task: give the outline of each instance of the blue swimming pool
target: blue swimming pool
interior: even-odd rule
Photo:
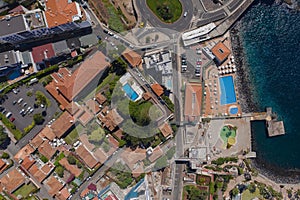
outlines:
[[[127,200],[129,200],[133,198],[137,198],[138,196],[138,192],[135,190],[138,189],[140,185],[144,182],[144,179],[141,179],[130,191],[125,197],[124,199]]]
[[[232,103],[236,103],[236,96],[235,92],[234,85],[233,77],[231,76],[227,76],[219,78],[220,85],[221,91],[220,101],[221,105],[232,104]]]
[[[123,89],[128,97],[133,101],[135,101],[138,97],[138,95],[127,82],[123,87]]]
[[[238,113],[238,108],[237,107],[233,107],[229,109],[229,113],[233,115]]]

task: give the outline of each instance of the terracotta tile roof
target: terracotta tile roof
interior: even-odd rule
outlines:
[[[62,159],[59,162],[65,169],[71,173],[76,177],[77,177],[81,174],[82,170],[80,169],[75,165],[70,165],[66,157]]]
[[[142,94],[144,95],[142,96],[144,100],[148,101],[151,97],[152,98],[151,94],[148,92]]]
[[[190,119],[194,117],[200,116],[201,112],[202,93],[202,88],[201,84],[197,83],[186,83],[185,94],[185,102],[184,113],[185,117]]]
[[[85,108],[84,111],[84,112],[79,118],[79,120],[83,126],[85,126],[92,120],[94,116],[89,110]]]
[[[50,163],[46,164],[41,168],[39,168],[37,164],[33,164],[29,169],[30,170],[28,170],[31,175],[39,182],[40,182],[40,183],[44,181],[47,176],[54,168],[53,166],[51,167],[47,165]]]
[[[64,187],[63,189],[59,191],[57,195],[56,196],[55,195],[56,199],[61,200],[67,200],[70,195],[71,195],[67,188],[68,187]]]
[[[127,48],[122,54],[122,55],[128,62],[132,67],[136,67],[142,64],[142,59],[141,55],[140,55],[134,51]]]
[[[46,3],[46,9],[45,14],[47,21],[48,27],[52,27],[70,22],[74,21],[73,20],[72,17],[79,14],[78,13],[76,6],[77,3],[74,2],[68,3],[68,0],[48,0],[44,2]]]
[[[161,96],[164,92],[164,90],[161,85],[156,83],[157,84],[152,84],[151,87],[154,92],[157,96]]]
[[[92,169],[98,164],[98,162],[94,157],[84,146],[85,145],[80,145],[75,151],[77,154],[91,170]]]
[[[30,156],[26,156],[28,157],[24,157],[26,158],[22,161],[21,166],[25,169],[27,170],[36,162],[35,159],[34,159]]]
[[[92,99],[89,100],[85,102],[90,111],[94,114],[97,114],[100,110],[99,104],[95,101]]]
[[[155,161],[160,157],[164,154],[163,153],[162,149],[158,146],[154,148],[152,153],[148,158],[150,162],[154,162]]]
[[[62,100],[58,97],[60,93],[69,103],[83,90],[87,87],[87,85],[103,72],[110,64],[106,60],[105,56],[102,52],[98,51],[91,56],[86,58],[79,68],[78,67],[72,75],[66,70],[59,69],[58,73],[53,73],[52,76],[54,80],[51,83],[53,84],[48,84],[46,88],[61,104]],[[56,93],[54,89],[58,91]]]
[[[8,12],[10,14],[15,13],[13,14],[17,13],[21,13],[24,14],[26,10],[27,12],[28,10],[26,8],[21,5],[18,6],[12,9]]]
[[[211,50],[212,52],[215,56],[219,63],[221,63],[225,61],[230,54],[231,52],[229,48],[225,46],[225,44],[221,41],[217,43]]]
[[[43,45],[35,47],[32,48],[32,56],[35,63],[39,63],[43,61],[44,59],[48,59],[54,57],[55,55],[55,54],[52,44],[47,44]]]
[[[54,168],[55,166],[50,162],[48,162],[41,167],[41,171],[45,174],[49,174]]]
[[[82,143],[89,151],[93,151],[95,147],[95,145],[89,142],[88,137],[88,135],[86,134],[81,134],[79,137],[79,139]]]
[[[117,148],[119,147],[119,142],[110,134],[107,135],[109,143],[112,147]]]
[[[74,116],[76,112],[78,112],[80,108],[79,108],[78,104],[72,101],[72,102],[68,104],[65,108],[66,111],[70,113],[70,115]]]
[[[34,148],[36,149],[37,148],[45,141],[43,139],[39,134],[37,135],[31,140],[29,144]]]
[[[0,159],[0,174],[9,166],[6,164],[7,163],[3,161],[3,159]]]
[[[59,118],[55,120],[51,126],[51,128],[53,132],[56,136],[57,138],[61,138],[74,124],[74,120],[72,116],[67,112],[64,112]]]
[[[50,160],[56,152],[57,150],[58,149],[54,148],[50,145],[48,140],[45,141],[40,145],[38,149],[39,153],[40,153],[46,157],[46,158]]]
[[[13,157],[17,160],[21,160],[20,159],[24,160],[26,156],[27,156],[33,153],[35,150],[30,144],[25,145],[20,151],[19,149],[19,152]]]
[[[137,148],[137,149],[133,151],[129,148],[127,148],[121,155],[121,157],[131,170],[134,170],[137,163],[145,159],[146,157],[146,151],[145,149]]]
[[[169,122],[166,122],[160,126],[159,129],[163,135],[164,137],[168,137],[168,136],[172,135],[173,131],[171,127],[168,123]]]
[[[94,156],[98,159],[101,164],[102,164],[107,160],[108,156],[105,152],[103,152],[105,151],[100,148],[99,148],[94,152]]]
[[[123,122],[124,119],[120,116],[116,109],[114,109],[105,113],[102,111],[103,112],[98,115],[99,120],[103,123],[105,127],[111,131],[113,131],[119,124]]]
[[[121,140],[123,135],[123,131],[120,129],[119,129],[115,132],[114,133],[114,134],[117,138]]]
[[[102,104],[106,102],[107,98],[103,95],[100,93],[98,93],[95,98],[96,98],[96,101],[100,104]]]
[[[13,192],[18,188],[25,183],[25,177],[16,169],[14,169],[10,171],[4,176],[0,179],[0,187],[3,188],[5,187],[6,191],[8,191],[8,193],[12,193]]]
[[[87,188],[85,189],[81,192],[80,197],[83,198],[88,194],[90,190]]]
[[[136,178],[140,176],[141,174],[145,172],[144,167],[144,165],[142,161],[141,163],[139,163],[135,169],[131,172],[133,177]]]
[[[48,186],[49,188],[48,192],[52,197],[57,194],[58,194],[58,193],[63,187],[63,186],[52,174],[45,182],[44,184]]]
[[[39,135],[43,138],[47,138],[49,141],[53,141],[53,140],[56,136],[53,132],[51,128],[47,126],[46,126],[40,131]]]

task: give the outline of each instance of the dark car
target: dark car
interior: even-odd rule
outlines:
[[[16,118],[12,117],[10,119],[11,122],[15,121],[15,119]]]

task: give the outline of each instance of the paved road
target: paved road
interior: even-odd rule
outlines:
[[[138,0],[136,1],[137,7],[142,15],[142,20],[144,21],[148,21],[152,26],[170,29],[180,32],[185,30],[189,27],[191,20],[193,16],[193,5],[192,0],[180,0],[183,8],[183,11],[181,18],[175,22],[171,24],[168,24],[161,21],[149,8],[146,3],[146,0]],[[183,17],[184,12],[187,12],[187,16]]]
[[[177,42],[174,41],[174,49],[175,55],[173,55],[175,59],[173,63],[174,63],[173,78],[173,89],[174,97],[175,113],[174,113],[177,124],[181,122],[181,105],[180,98],[181,100],[180,87],[180,81],[181,83],[180,76],[180,67],[178,63],[179,61],[179,54],[180,56],[178,45],[178,39]],[[183,179],[182,175],[184,167],[184,165],[182,164],[176,163],[175,168],[175,175],[173,185],[173,199],[176,200],[180,200],[182,195],[181,196],[182,186],[182,179]],[[175,137],[176,143],[176,157],[178,158],[182,156],[184,151],[183,136],[183,129],[184,128],[180,127],[177,132]],[[173,36],[174,38],[178,38],[179,37]]]

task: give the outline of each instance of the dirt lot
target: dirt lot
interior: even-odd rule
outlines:
[[[135,14],[132,3],[132,0],[91,0],[90,3],[97,16],[101,21],[107,25],[113,30],[120,32],[123,31],[128,30],[134,27],[136,23],[136,19]],[[122,29],[119,27],[123,25]]]

